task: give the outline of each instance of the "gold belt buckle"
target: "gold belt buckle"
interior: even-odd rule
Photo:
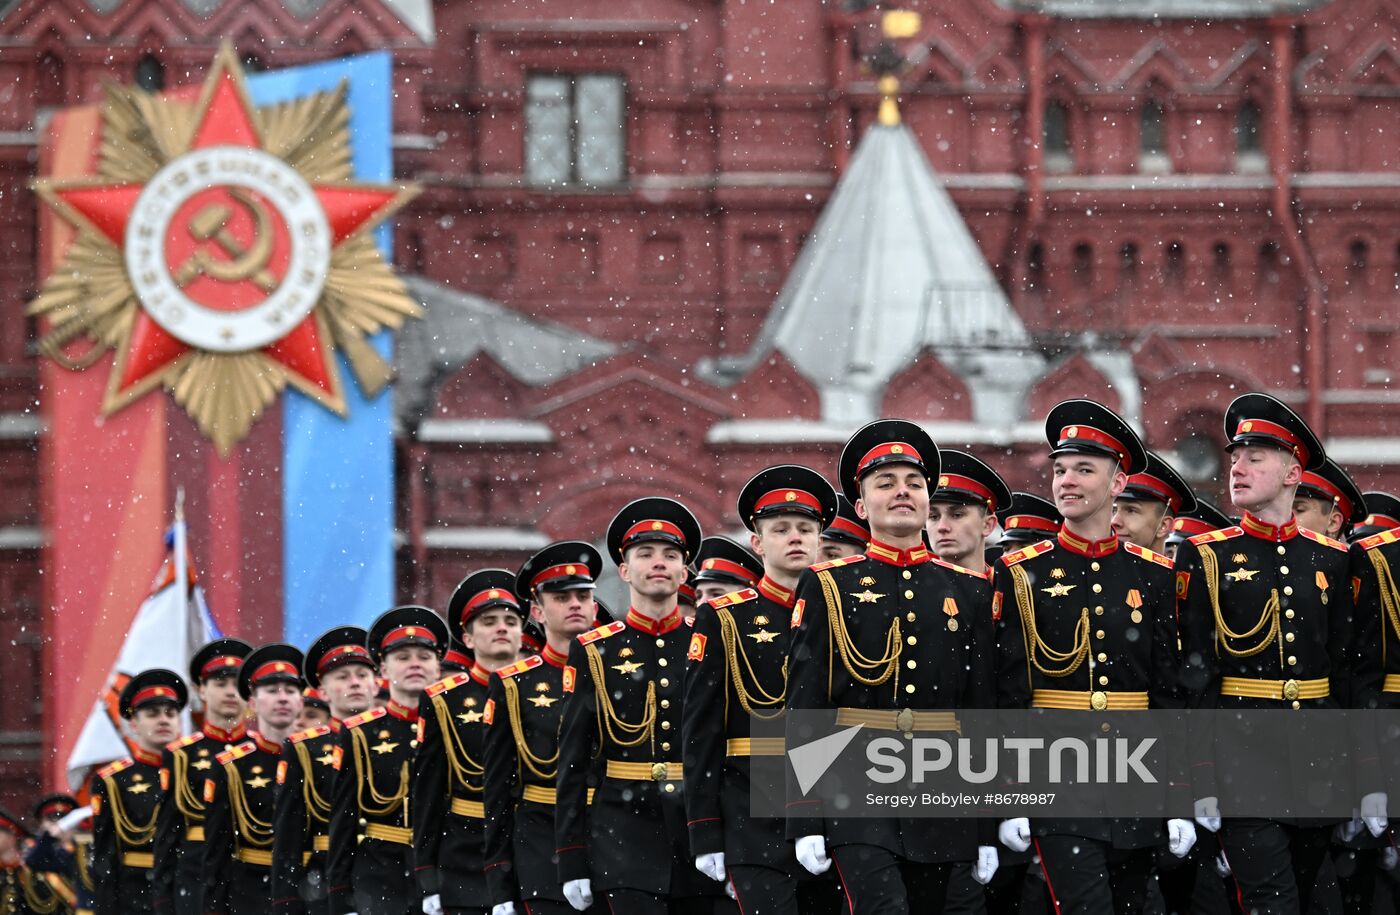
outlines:
[[[1284,682],[1282,691],[1284,700],[1295,701],[1299,695],[1299,685],[1295,679],[1289,679]]]
[[[906,738],[911,737],[914,725],[914,714],[912,710],[905,708],[896,713],[895,724],[896,729],[902,732]]]
[[[1107,694],[1103,691],[1092,691],[1090,698],[1090,704],[1092,709],[1098,711],[1106,710],[1108,703]]]
[[[651,777],[653,781],[660,782],[666,780],[667,774],[667,764],[663,762],[657,762],[652,764],[651,769]]]

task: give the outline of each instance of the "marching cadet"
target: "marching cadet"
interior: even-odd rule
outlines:
[[[464,578],[450,598],[447,615],[454,638],[471,649],[475,660],[467,672],[454,674],[429,686],[420,702],[420,733],[410,805],[418,885],[424,897],[423,911],[431,915],[445,911],[454,915],[480,914],[489,911],[484,855],[484,722],[490,673],[515,662],[519,655],[522,624],[526,615],[514,592],[515,576],[502,569],[483,569]]]
[[[130,724],[133,754],[98,771],[92,780],[91,791],[94,824],[92,870],[96,896],[94,910],[97,915],[135,915],[152,912],[151,873],[153,867],[157,813],[162,800],[161,750],[178,736],[180,715],[188,699],[187,687],[177,673],[159,668],[140,672],[125,685],[119,697],[119,712]]]
[[[1349,474],[1328,457],[1316,471],[1304,471],[1293,500],[1293,511],[1299,526],[1339,541],[1347,541],[1354,527],[1363,523],[1368,515],[1368,506],[1362,493]]]
[[[448,646],[449,628],[435,612],[422,606],[401,606],[382,614],[370,628],[366,645],[388,683],[388,703],[344,721],[336,753],[338,771],[333,788],[326,875],[332,915],[406,915],[420,911],[420,898],[411,868],[413,835],[409,807],[413,755],[417,744],[420,699],[424,690],[439,679],[439,659]]]
[[[455,674],[468,672],[473,667],[473,652],[454,636],[440,663],[440,672],[445,677]]]
[[[297,733],[329,724],[331,717],[331,712],[329,704],[321,691],[313,687],[306,686],[302,694],[302,709],[293,727],[293,732]]]
[[[738,590],[755,588],[764,574],[764,562],[750,550],[726,537],[710,536],[703,539],[695,560],[697,569],[695,576],[697,601],[707,602]]]
[[[33,842],[24,853],[24,863],[31,871],[41,875],[62,899],[64,905],[59,911],[80,911],[90,913],[92,909],[92,890],[89,860],[91,841],[90,830],[67,832],[59,825],[63,818],[80,806],[76,798],[63,793],[45,795],[35,804],[32,814],[39,827]]]
[[[692,624],[699,601],[697,586],[697,574],[694,568],[687,567],[686,579],[678,590],[678,604],[681,608],[683,620],[688,624]],[[530,653],[539,653],[537,650]]]
[[[1112,523],[1113,532],[1123,540],[1165,556],[1166,541],[1173,528],[1176,517],[1195,508],[1195,494],[1173,467],[1154,452],[1147,451],[1147,465],[1145,471],[1130,476],[1124,489],[1114,501]]]
[[[1174,519],[1172,532],[1167,537],[1165,548],[1168,556],[1174,560],[1181,544],[1191,537],[1232,526],[1233,522],[1212,502],[1195,493],[1195,507],[1191,510],[1184,510]]]
[[[318,637],[307,650],[302,669],[304,681],[324,694],[332,714],[330,723],[292,734],[284,745],[278,769],[272,857],[271,894],[273,911],[290,915],[330,915],[328,889],[325,878],[328,854],[331,805],[342,723],[369,710],[376,690],[375,664],[366,646],[368,634],[362,627],[344,626],[332,628]]]
[[[1059,531],[1063,523],[1063,518],[1052,502],[1028,492],[1013,492],[1010,503],[996,512],[1002,534],[999,544],[1005,547],[1004,552],[1054,537]]]
[[[1369,513],[1352,531],[1351,538],[1354,542],[1400,526],[1400,497],[1384,491],[1368,491],[1362,495]]]
[[[625,618],[587,632],[572,643],[562,682],[566,697],[562,718],[557,782],[556,835],[559,875],[565,898],[580,912],[592,903],[595,882],[615,913],[659,913],[708,909],[716,886],[693,869],[687,838],[680,739],[688,632],[676,600],[689,557],[701,541],[701,528],[687,508],[668,498],[643,498],[626,505],[610,523],[606,537],[610,553],[629,589],[631,604]],[[603,778],[590,808],[587,801],[593,758],[603,760]]]
[[[916,423],[882,419],[862,427],[845,445],[838,465],[843,492],[870,526],[871,540],[866,555],[817,564],[801,575],[790,625],[794,630],[789,660],[787,743],[806,743],[810,736],[793,713],[831,710],[836,724],[904,734],[956,730],[955,708],[990,708],[994,705],[992,617],[985,604],[985,578],[935,558],[921,542],[928,515],[929,483],[939,478],[938,448]],[[796,839],[795,855],[808,872],[824,873],[835,860],[853,914],[909,912],[912,906],[942,908],[951,867],[958,862],[977,862],[976,878],[985,885],[998,866],[989,823],[911,817],[843,817],[826,812],[820,799],[804,798],[794,785],[789,788],[788,837]]]
[[[994,575],[993,613],[998,619],[998,702],[1000,707],[1081,710],[1085,713],[1179,707],[1177,639],[1170,560],[1115,535],[1111,523],[1115,503],[1131,477],[1148,470],[1148,456],[1133,430],[1109,408],[1085,399],[1059,403],[1047,416],[1046,429],[1053,466],[1052,493],[1065,523],[1055,537],[1001,556]],[[1020,852],[1035,844],[1055,909],[1083,913],[1143,912],[1146,905],[1153,868],[1153,849],[1163,834],[1161,820],[1116,818],[1028,820],[1021,817],[1003,821],[999,831],[1003,845]],[[1185,856],[1196,839],[1194,825],[1186,819],[1169,819],[1166,832],[1171,854]]]
[[[486,871],[492,915],[517,915],[517,900],[533,915],[564,915],[573,911],[562,894],[557,876],[554,834],[559,729],[563,707],[563,678],[571,641],[594,628],[598,608],[593,596],[596,578],[602,570],[602,558],[589,543],[570,541],[551,544],[528,559],[515,576],[514,592],[531,600],[531,613],[542,621],[546,641],[540,653],[498,670],[490,683],[485,749]]]
[[[869,526],[857,513],[851,502],[842,494],[837,492],[837,514],[828,527],[822,532],[817,561],[824,562],[863,554],[870,540]]]
[[[753,549],[762,560],[762,577],[751,586],[709,600],[707,612],[700,613],[689,646],[682,727],[685,797],[691,847],[697,870],[721,884],[731,879],[738,905],[746,915],[811,912],[821,907],[823,895],[833,901],[840,899],[835,884],[818,883],[798,867],[781,818],[752,817],[752,793],[760,789],[751,780],[750,757],[782,754],[781,738],[751,737],[751,716],[770,720],[781,717],[785,695],[788,633],[799,575],[815,561],[822,530],[833,522],[837,502],[831,486],[819,473],[802,466],[782,465],[760,471],[742,489],[737,500],[740,518],[752,534]],[[719,571],[722,559],[702,560],[701,573]],[[770,807],[782,802],[780,797],[767,799]]]
[[[155,836],[155,867],[153,871],[153,903],[156,911],[176,915],[202,915],[205,886],[202,873],[205,845],[205,807],[202,797],[204,780],[212,773],[216,756],[246,740],[246,703],[238,691],[238,677],[244,659],[253,649],[247,642],[234,638],[220,638],[203,645],[192,658],[189,667],[189,682],[194,685],[204,711],[204,728],[169,745],[163,753],[162,769],[166,772],[168,802],[161,805]]]
[[[1236,397],[1226,412],[1231,501],[1244,512],[1241,524],[1190,538],[1180,547],[1176,562],[1176,582],[1184,651],[1184,677],[1194,707],[1238,710],[1343,708],[1352,695],[1350,638],[1353,598],[1347,545],[1300,527],[1293,513],[1294,494],[1305,470],[1318,471],[1326,458],[1321,444],[1307,424],[1279,400],[1259,392]],[[1358,759],[1337,758],[1333,748],[1300,742],[1293,728],[1276,737],[1257,732],[1260,758],[1207,758],[1196,765],[1197,821],[1210,830],[1218,830],[1247,912],[1306,913],[1334,823],[1323,821],[1230,817],[1230,798],[1220,798],[1216,784],[1242,797],[1252,788],[1258,765],[1280,765],[1282,772],[1304,758],[1313,770],[1333,775],[1344,767],[1355,772],[1363,790],[1380,780]],[[1362,812],[1382,821],[1385,813],[1369,807],[1375,796],[1362,797]]]
[[[216,757],[216,765],[207,776],[203,788],[205,808],[204,910],[211,915],[263,915],[270,897],[276,779],[281,766],[283,745],[301,712],[303,652],[289,644],[271,643],[250,652],[240,669],[237,689],[254,713],[255,728],[242,743]]]
[[[941,560],[984,575],[990,581],[990,568],[985,559],[985,543],[997,525],[997,511],[1010,505],[1012,496],[1008,486],[993,469],[972,455],[959,451],[943,449],[940,453],[941,471],[936,488],[930,497],[928,530],[932,552]]]
[[[22,844],[34,840],[32,834],[11,815],[0,808],[0,915],[48,915],[71,912],[74,899],[64,884],[52,884],[43,875],[27,866],[21,853]]]

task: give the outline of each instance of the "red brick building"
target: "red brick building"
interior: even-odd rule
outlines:
[[[383,47],[396,55],[396,167],[427,190],[397,224],[398,262],[431,314],[400,341],[401,595],[439,604],[468,567],[514,562],[552,537],[599,537],[616,506],[640,494],[671,493],[690,501],[707,530],[730,530],[736,488],[763,464],[797,458],[829,471],[840,442],[863,417],[887,413],[924,420],[942,446],[971,446],[1020,487],[1045,488],[1038,419],[1056,399],[1087,394],[1114,402],[1207,488],[1212,484],[1224,405],[1241,389],[1280,391],[1312,420],[1364,488],[1400,488],[1400,397],[1393,382],[1400,316],[1400,0],[910,0],[922,23],[892,48],[901,58],[903,128],[873,128],[880,96],[865,61],[881,43],[880,10],[871,2],[703,0],[369,0],[8,0],[0,3],[0,197],[0,289],[0,620],[13,646],[0,653],[0,676],[14,699],[0,706],[0,799],[28,793],[37,769],[42,691],[14,687],[62,673],[40,670],[43,427],[27,302],[37,290],[36,139],[50,107],[96,100],[104,77],[156,87],[199,81],[220,40],[232,40],[250,67],[278,67]]]

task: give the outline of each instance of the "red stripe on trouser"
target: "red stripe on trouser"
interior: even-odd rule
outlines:
[[[851,896],[851,890],[850,885],[844,876],[840,866],[834,855],[830,856],[837,869],[843,892],[846,898],[847,908],[847,915],[854,915],[855,909],[853,898]]]
[[[1040,859],[1040,865],[1046,884],[1047,889],[1055,912],[1060,912],[1060,904],[1055,894],[1045,863],[1046,860],[1039,844],[1038,839],[1033,839],[1033,843],[1036,850],[1036,854]]]

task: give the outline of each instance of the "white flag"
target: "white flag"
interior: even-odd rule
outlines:
[[[183,517],[177,508],[176,520],[166,537],[166,557],[152,585],[150,596],[142,603],[129,630],[103,692],[96,702],[80,733],[66,766],[67,780],[71,790],[78,791],[92,769],[131,755],[119,709],[120,692],[133,675],[152,668],[167,668],[186,678],[189,661],[200,646],[220,636],[189,563]],[[192,730],[190,712],[187,708],[183,716],[183,733]]]

